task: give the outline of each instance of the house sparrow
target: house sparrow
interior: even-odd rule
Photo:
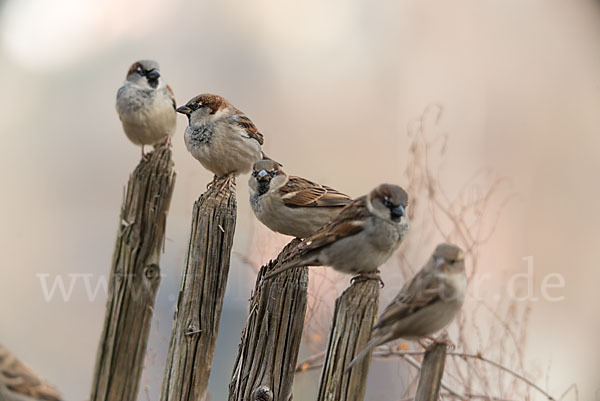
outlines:
[[[442,243],[437,246],[432,256],[419,272],[407,283],[403,286],[399,293],[389,305],[385,308],[373,330],[372,338],[365,347],[347,367],[346,372],[377,346],[399,338],[410,340],[417,340],[423,337],[429,336],[443,328],[452,321],[462,306],[466,294],[467,280],[465,271],[464,254],[460,248],[451,244]]]
[[[348,204],[352,201],[350,197],[329,187],[321,185],[300,177],[288,176],[277,163],[271,160],[261,160],[254,164],[253,171],[249,180],[250,202],[252,209],[259,220],[273,231],[300,238],[304,238],[312,234],[331,220]]]
[[[252,122],[244,113],[237,109],[221,96],[210,94],[203,94],[195,97],[176,110],[188,117],[189,124],[186,129],[184,137],[187,148],[193,156],[207,169],[215,174],[213,182],[220,177],[227,176],[227,183],[230,183],[234,176],[243,173],[249,172],[255,162],[265,157],[261,149],[263,142],[263,136]]]
[[[54,387],[45,382],[34,373],[31,369],[21,362],[4,346],[0,345],[0,401],[61,401],[62,397]]]
[[[360,278],[373,278],[380,279],[377,273],[379,266],[386,262],[399,245],[409,230],[409,224],[405,208],[407,207],[408,195],[401,187],[389,184],[381,184],[368,194],[349,203],[334,219],[301,242],[291,254],[289,259],[283,263],[281,267],[265,276],[265,279],[269,279],[290,268],[301,266],[330,266],[339,271],[348,274],[358,274]]]
[[[171,134],[175,131],[176,123],[176,102],[171,88],[161,79],[158,62],[151,60],[141,60],[132,64],[128,71],[125,83],[118,89],[116,104],[117,111],[127,137],[135,144],[142,146],[142,156],[144,156],[143,145],[154,145],[163,141],[169,142]]]

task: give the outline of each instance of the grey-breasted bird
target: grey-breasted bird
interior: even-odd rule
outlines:
[[[406,209],[408,201],[408,195],[400,186],[389,184],[382,184],[373,189],[370,193],[351,202],[331,221],[313,234],[307,237],[291,252],[289,260],[283,262],[281,267],[266,275],[264,279],[269,279],[290,268],[301,266],[330,266],[343,273],[359,275],[366,278],[379,278],[377,268],[386,262],[398,247],[409,230],[409,225]]]
[[[177,112],[187,115],[189,123],[184,136],[187,149],[205,168],[215,174],[215,180],[226,175],[228,184],[237,175],[249,172],[256,161],[266,158],[263,153],[261,147],[264,141],[262,135],[251,120],[242,112],[229,103],[225,98],[212,94],[202,94],[191,99],[183,106],[177,108]]]
[[[176,103],[172,90],[163,80],[161,76],[158,63],[152,60],[141,60],[132,64],[127,73],[126,80],[117,93],[116,108],[124,130],[131,142],[142,147],[142,157],[144,153],[144,145],[155,145],[163,141],[168,142],[176,127]]]
[[[260,221],[273,231],[300,238],[304,238],[314,233],[320,228],[330,221],[347,205],[353,201],[350,197],[334,189],[297,176],[289,176],[284,172],[279,164],[271,160],[262,160],[255,163],[249,182],[250,202],[253,212]]]

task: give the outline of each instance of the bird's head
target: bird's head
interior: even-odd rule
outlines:
[[[214,115],[220,110],[227,108],[229,104],[226,99],[220,96],[212,94],[201,94],[191,99],[184,105],[176,109],[177,112],[186,115],[189,121],[196,120],[201,120]]]
[[[161,78],[159,64],[153,60],[140,60],[132,64],[129,69],[127,75],[126,80],[137,85],[147,89],[157,89],[161,83]]]
[[[285,184],[287,180],[287,176],[278,163],[272,160],[260,160],[254,164],[250,179],[249,180],[249,184],[252,189],[260,195],[262,195],[270,190],[278,188]]]
[[[449,243],[441,243],[436,248],[432,256],[433,265],[435,270],[449,273],[456,272],[464,272],[465,268],[464,252],[457,246]]]
[[[404,224],[408,222],[408,218],[406,214],[406,210],[408,203],[408,195],[404,189],[399,186],[391,184],[381,184],[370,192],[367,198],[367,206],[371,213],[376,216],[385,220],[387,220],[397,224]]]

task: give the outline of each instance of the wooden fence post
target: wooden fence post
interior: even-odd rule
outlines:
[[[443,343],[435,343],[426,351],[420,372],[420,376],[415,397],[415,401],[437,401],[445,366],[447,344]]]
[[[104,324],[98,348],[90,401],[136,401],[145,356],[155,297],[161,277],[159,263],[161,250],[163,246],[166,220],[175,180],[171,150],[164,145],[156,149],[140,162],[130,177],[123,202],[109,282],[109,290]]]
[[[187,257],[176,309],[161,394],[161,401],[197,401],[205,398],[212,363],[227,280],[236,221],[236,208],[235,184],[220,191],[222,179],[209,188],[194,204],[192,225]]]
[[[344,373],[345,368],[368,342],[377,317],[380,283],[376,280],[367,280],[353,283],[336,301],[331,330],[329,337],[327,350],[325,354],[319,386],[317,401],[361,401],[364,397],[367,376],[370,363],[370,356],[365,358],[348,372]]]
[[[250,302],[250,311],[246,326],[242,333],[242,337],[229,388],[229,401],[286,401],[290,399],[295,370],[302,334],[307,303],[308,267],[291,269],[271,280],[263,281],[263,277],[269,272],[279,267],[279,262],[288,257],[289,253],[301,240],[295,238],[283,249],[276,259],[261,268],[258,275],[254,292]]]

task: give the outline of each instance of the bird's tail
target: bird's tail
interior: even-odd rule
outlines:
[[[296,263],[284,263],[282,266],[266,274],[263,278],[265,280],[269,280],[290,269],[295,267],[302,266],[304,266]]]
[[[373,337],[367,344],[361,352],[349,363],[344,372],[344,373],[348,373],[352,368],[353,366],[359,362],[380,343],[380,338],[378,337]]]

